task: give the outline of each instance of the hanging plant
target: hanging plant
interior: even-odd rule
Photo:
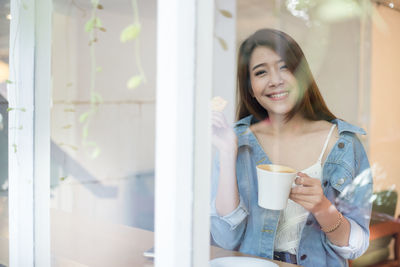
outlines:
[[[218,11],[220,15],[224,16],[226,18],[231,19],[233,16],[231,12],[227,10],[218,8],[218,4],[216,0],[215,2],[216,10]],[[228,46],[226,41],[221,37],[215,34],[214,33],[214,37],[218,40],[218,42],[223,50],[226,51],[228,50]]]
[[[139,18],[139,12],[137,2],[137,0],[132,0],[131,2],[134,16],[133,23],[129,25],[123,29],[120,36],[120,40],[123,44],[133,40],[135,41],[135,63],[139,73],[134,75],[127,81],[126,85],[128,89],[134,89],[140,86],[141,84],[146,82],[145,74],[142,67],[140,53],[140,40],[139,40],[141,32],[141,24]]]
[[[91,64],[91,68],[90,95],[90,108],[79,116],[79,121],[82,125],[82,142],[84,146],[91,149],[90,156],[92,159],[97,158],[100,154],[100,149],[99,145],[95,142],[89,139],[89,127],[92,119],[97,112],[99,107],[99,105],[103,103],[103,99],[101,95],[96,91],[96,77],[97,73],[101,72],[102,68],[99,66],[97,66],[96,60],[95,45],[98,41],[98,31],[107,32],[102,23],[97,13],[99,10],[103,10],[104,8],[99,2],[99,0],[91,0],[92,8],[91,12],[91,16],[84,26],[85,31],[89,34],[89,40]]]

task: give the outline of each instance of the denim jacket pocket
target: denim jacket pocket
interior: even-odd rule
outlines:
[[[337,168],[336,167],[336,171],[330,180],[330,183],[332,187],[336,192],[336,197],[349,200],[353,197],[354,193],[353,182],[353,178],[350,172],[345,168],[341,166]]]

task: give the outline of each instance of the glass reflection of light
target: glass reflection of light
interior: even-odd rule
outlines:
[[[309,21],[309,16],[308,12],[311,5],[312,6],[313,1],[307,0],[287,0],[286,2],[286,6],[288,10],[293,16],[301,18],[307,21]]]

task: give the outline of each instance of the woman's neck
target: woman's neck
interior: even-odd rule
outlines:
[[[288,121],[286,120],[286,116],[282,115],[273,115],[271,114],[268,119],[265,120],[260,123],[257,128],[261,131],[271,135],[283,137],[286,136],[291,136],[301,134],[307,129],[306,125],[310,122],[298,113]]]

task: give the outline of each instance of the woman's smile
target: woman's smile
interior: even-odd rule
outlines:
[[[285,100],[289,95],[289,91],[280,91],[278,92],[274,92],[266,95],[267,97],[273,101],[278,101]]]

